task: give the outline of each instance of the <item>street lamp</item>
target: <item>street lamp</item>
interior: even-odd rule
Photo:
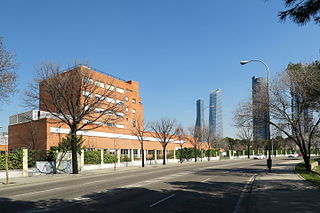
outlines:
[[[268,153],[267,166],[270,171],[272,166],[271,151],[271,145],[270,136],[269,119],[270,119],[269,112],[269,68],[267,64],[261,60],[257,59],[252,59],[254,60],[248,60],[250,61],[244,60],[240,61],[241,66],[242,65],[245,65],[252,62],[257,62],[263,64],[265,66],[267,82],[267,88],[268,112],[268,128],[267,132],[268,148]]]

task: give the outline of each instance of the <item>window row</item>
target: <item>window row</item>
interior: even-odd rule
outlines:
[[[108,123],[100,122],[93,122],[93,124],[105,126],[111,127],[124,128],[125,128],[125,125],[121,124]],[[89,123],[91,121],[87,120],[84,120],[81,122],[85,123]]]
[[[95,98],[99,100],[105,100],[110,103],[116,103],[120,105],[124,105],[124,101],[120,100],[115,100],[114,98],[106,97],[103,96],[98,94],[95,94]],[[83,91],[83,95],[91,98],[93,97],[93,94],[91,92],[87,91]],[[127,97],[125,97],[125,101],[129,102],[129,98]],[[136,99],[133,98],[132,101],[132,103],[136,103]]]
[[[92,84],[93,84],[102,88],[104,88],[110,90],[117,91],[115,92],[122,93],[122,94],[126,91],[122,88],[116,87],[112,85],[106,84],[100,81],[93,81],[93,79],[86,77],[85,76],[83,80],[85,83]]]

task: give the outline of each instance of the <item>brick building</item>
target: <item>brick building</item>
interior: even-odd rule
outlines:
[[[115,150],[121,149],[122,154],[126,154],[130,150],[139,155],[140,151],[140,144],[136,137],[132,134],[132,130],[137,122],[141,122],[143,115],[143,107],[141,99],[139,95],[139,86],[138,82],[132,81],[125,81],[107,74],[97,71],[89,67],[81,65],[68,70],[61,74],[62,78],[68,78],[75,72],[85,72],[91,74],[83,77],[79,85],[88,85],[87,89],[92,85],[98,88],[93,91],[81,90],[81,97],[79,100],[79,106],[84,105],[89,100],[93,100],[98,99],[109,106],[120,106],[108,114],[112,119],[108,122],[102,122],[98,120],[88,126],[95,127],[94,129],[87,128],[77,133],[83,135],[84,140],[83,147],[87,149],[106,149],[112,152]],[[11,116],[10,115],[8,132],[9,136],[9,149],[12,150],[20,148],[28,148],[38,150],[49,150],[50,147],[57,146],[70,130],[66,124],[57,122],[57,118],[51,114],[55,112],[54,105],[46,104],[44,99],[48,98],[45,89],[45,84],[40,82],[39,91],[40,100],[39,103],[39,110],[35,110]],[[144,146],[146,150],[162,150],[161,144],[149,134],[147,134]],[[179,147],[178,141],[170,143],[167,147],[168,150],[173,150]],[[99,111],[104,110],[103,107],[94,109],[99,116]],[[185,144],[184,147],[191,147],[191,144]],[[84,118],[82,122],[90,122]],[[51,109],[50,113],[45,109]]]

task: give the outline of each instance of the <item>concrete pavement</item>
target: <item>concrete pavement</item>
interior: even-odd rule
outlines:
[[[269,212],[275,213],[282,212],[313,213],[320,212],[320,189],[319,189],[303,179],[295,173],[294,166],[302,160],[291,160],[284,162],[280,162],[274,165],[271,172],[260,173],[255,179],[248,206],[247,212],[254,213],[260,212],[259,213]]]

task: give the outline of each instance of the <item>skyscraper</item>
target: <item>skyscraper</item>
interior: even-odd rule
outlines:
[[[197,131],[201,133],[203,128],[204,126],[204,101],[201,99],[200,99],[196,101],[196,128],[200,129],[201,131]],[[199,136],[201,141],[202,141],[202,136],[203,135]]]
[[[209,128],[214,137],[221,138],[223,137],[223,130],[222,111],[222,103],[221,92],[223,92],[219,89],[215,90],[210,93],[209,108]]]
[[[252,78],[252,89],[253,119],[253,138],[255,141],[268,140],[269,138],[270,130],[269,119],[268,95],[267,84],[267,80],[264,78],[260,77],[256,78],[254,75]]]
[[[200,99],[196,101],[196,126],[202,128],[203,128],[204,124],[204,101],[201,99]]]

